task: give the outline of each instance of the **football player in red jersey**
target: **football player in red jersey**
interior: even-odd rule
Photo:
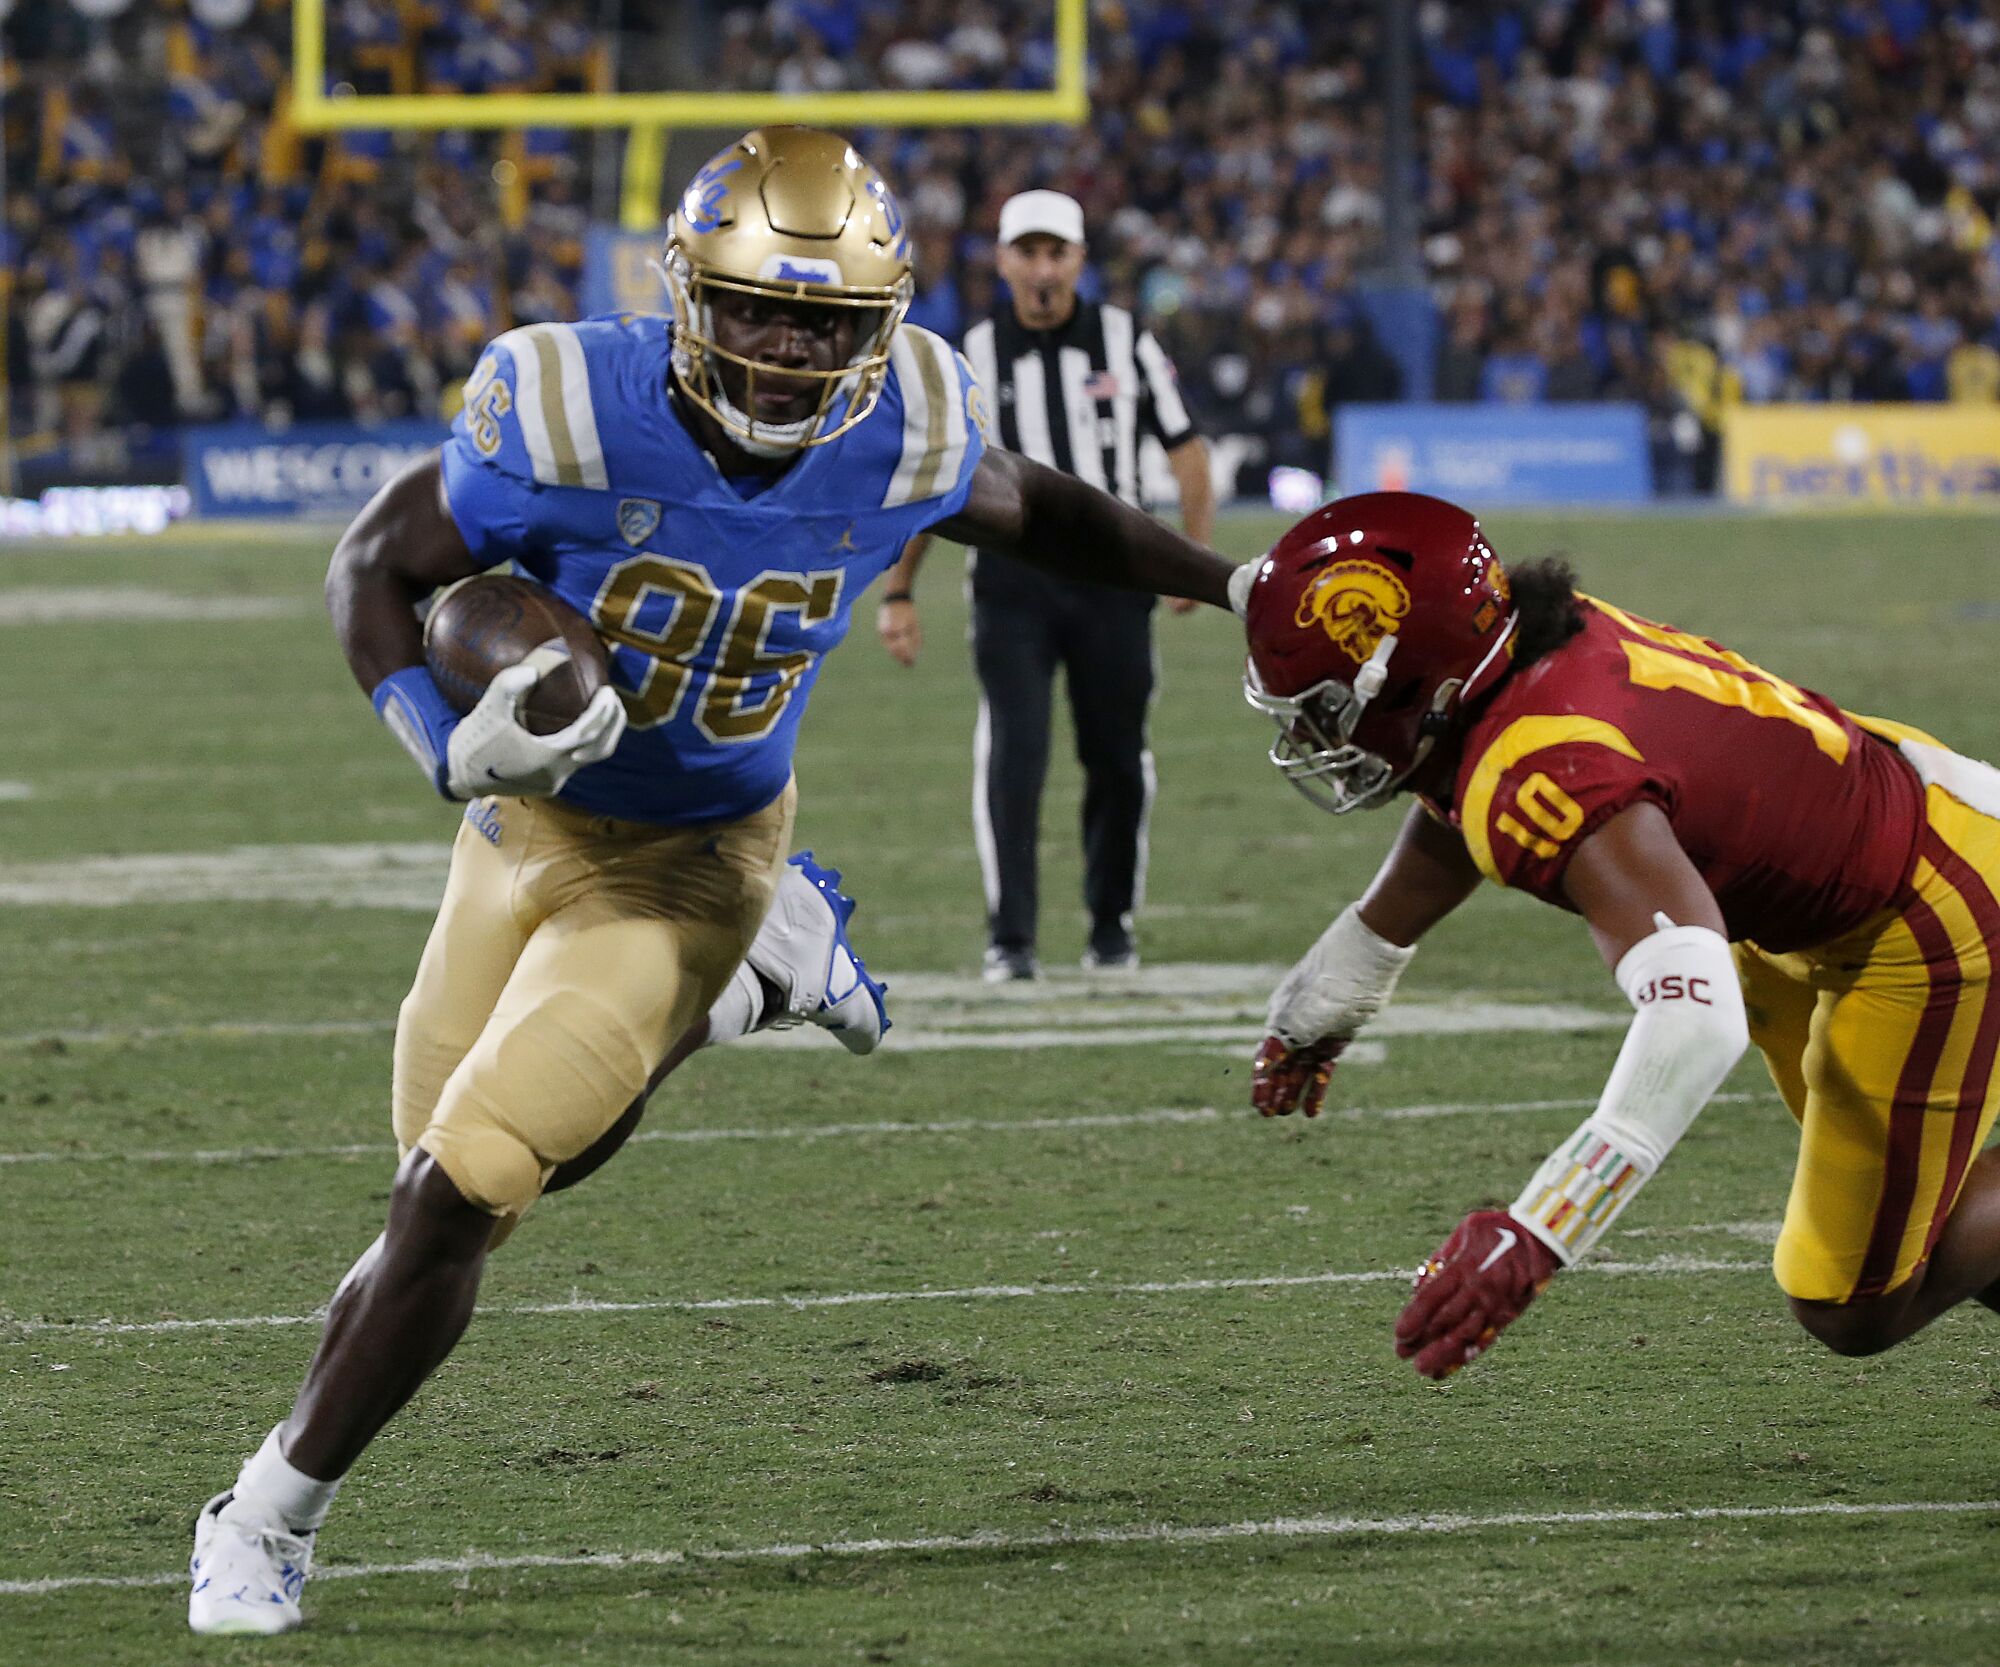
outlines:
[[[1438,1379],[1479,1355],[1559,1271],[1585,1255],[1647,1181],[1753,1039],[1801,1128],[1800,1153],[1773,1270],[1802,1326],[1839,1354],[1888,1349],[1968,1297],[2000,1309],[2000,1154],[1979,1155],[2000,1104],[1994,1057],[2000,1041],[2000,774],[1904,726],[1854,715],[1705,639],[1644,620],[1574,590],[1568,568],[1548,561],[1508,574],[1469,513],[1421,494],[1375,493],[1336,501],[1300,522],[1231,586],[1248,627],[1247,697],[1278,723],[1273,763],[1310,798],[1335,813],[1415,800],[1374,880],[1278,987],[1253,1076],[1253,1103],[1267,1115],[1317,1111],[1341,1048],[1387,999],[1420,938],[1488,878],[1580,914],[1636,1015],[1595,1110],[1540,1168],[1508,1210],[1470,1213],[1423,1267],[1395,1331],[1397,1353]]]

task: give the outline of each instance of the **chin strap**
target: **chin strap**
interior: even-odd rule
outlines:
[[[1399,639],[1394,632],[1383,636],[1370,658],[1358,671],[1353,682],[1358,722],[1360,712],[1381,690],[1386,683],[1388,662]]]
[[[821,421],[818,414],[788,424],[758,423],[733,403],[718,376],[711,376],[712,397],[718,411],[723,415],[732,443],[752,456],[766,460],[778,460],[796,455]]]

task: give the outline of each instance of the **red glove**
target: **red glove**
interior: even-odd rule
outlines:
[[[1545,1287],[1562,1265],[1553,1252],[1504,1211],[1488,1210],[1471,1212],[1416,1274],[1414,1293],[1395,1326],[1395,1351],[1425,1377],[1442,1380],[1485,1351]]]
[[[1278,1036],[1267,1036],[1253,1063],[1252,1106],[1266,1117],[1288,1115],[1300,1109],[1308,1119],[1319,1115],[1335,1062],[1346,1046],[1346,1039],[1326,1039],[1292,1050]]]

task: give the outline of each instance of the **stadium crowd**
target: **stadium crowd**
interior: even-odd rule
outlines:
[[[1437,311],[1433,393],[1451,401],[1638,399],[1652,410],[1667,485],[1705,486],[1717,411],[1729,400],[1986,400],[2000,389],[2000,12],[1978,0],[1502,0],[1477,6],[1430,0],[1418,11],[1417,212],[1424,275]],[[180,422],[244,415],[270,423],[447,412],[482,342],[511,324],[575,314],[588,218],[615,200],[617,147],[567,132],[298,135],[286,123],[289,8],[277,0],[18,6],[5,19],[9,431],[85,470]],[[1379,7],[1369,0],[1095,0],[1091,121],[1083,132],[995,128],[856,135],[901,189],[918,234],[919,320],[952,335],[993,301],[991,237],[1000,200],[1029,184],[1054,185],[1082,200],[1093,235],[1093,283],[1147,316],[1184,369],[1190,403],[1210,430],[1258,436],[1272,460],[1323,467],[1333,406],[1412,393],[1410,357],[1387,351],[1356,299],[1378,275],[1386,210]],[[330,72],[360,91],[555,91],[680,82],[755,90],[1047,86],[1054,64],[1049,0],[328,0]]]

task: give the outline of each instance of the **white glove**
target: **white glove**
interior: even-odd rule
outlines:
[[[1349,905],[1278,985],[1268,1009],[1266,1030],[1293,1050],[1326,1040],[1348,1041],[1387,1003],[1403,971],[1415,953],[1415,946],[1395,946],[1363,924],[1354,905]]]
[[[550,796],[558,792],[576,770],[611,756],[625,731],[627,719],[622,701],[609,685],[599,689],[579,717],[562,729],[546,736],[533,734],[519,723],[519,703],[547,671],[567,657],[539,649],[522,661],[497,673],[475,707],[456,725],[447,742],[446,790],[454,799],[469,800],[491,794],[518,797]]]

